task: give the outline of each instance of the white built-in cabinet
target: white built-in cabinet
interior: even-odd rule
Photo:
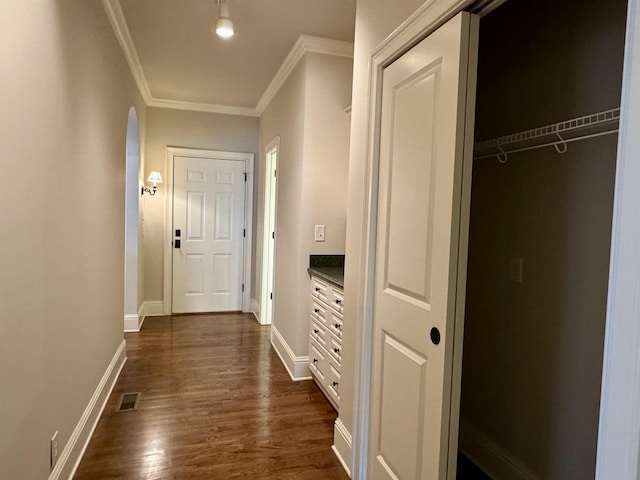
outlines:
[[[343,289],[330,284],[319,278],[311,276],[310,328],[309,357],[309,368],[316,383],[325,394],[335,409],[339,412],[340,396],[340,381],[342,346],[342,333],[344,298]]]

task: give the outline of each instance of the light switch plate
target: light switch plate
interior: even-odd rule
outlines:
[[[318,242],[324,242],[325,240],[325,225],[315,225],[315,241]]]

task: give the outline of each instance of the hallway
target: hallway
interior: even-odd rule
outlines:
[[[147,318],[140,333],[126,335],[128,359],[75,476],[75,480],[124,479],[294,479],[343,480],[348,478],[331,449],[335,412],[312,381],[293,382],[270,345],[268,327],[260,327],[251,314],[221,314]],[[121,393],[142,392],[137,411],[115,412]]]

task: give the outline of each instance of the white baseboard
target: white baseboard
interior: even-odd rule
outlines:
[[[255,299],[251,299],[251,311],[258,322],[259,324],[260,322],[260,306],[259,302]]]
[[[308,366],[309,360],[309,356],[296,356],[293,351],[282,336],[275,326],[271,325],[271,343],[276,352],[287,370],[293,381],[311,380],[310,372]]]
[[[124,316],[124,333],[132,333],[139,332],[147,316],[159,316],[164,315],[164,301],[148,301],[143,303],[140,307],[137,315],[133,314],[128,314]]]
[[[140,330],[141,322],[140,320],[141,318],[139,314],[124,314],[124,332],[137,332]]]
[[[509,452],[486,435],[467,422],[461,420],[460,427],[459,447],[461,451],[479,467],[490,477],[494,479],[523,480],[542,480],[532,470]]]
[[[347,474],[351,479],[351,467],[350,467],[352,456],[352,436],[342,422],[340,418],[337,418],[334,427],[334,443],[331,447]]]
[[[165,315],[164,310],[164,302],[160,300],[161,301],[146,301],[142,304],[141,308],[143,320],[147,316],[160,316]]]
[[[123,340],[114,355],[91,398],[87,406],[60,455],[58,461],[49,476],[49,480],[68,480],[72,479],[83,456],[93,433],[126,360],[126,342]]]

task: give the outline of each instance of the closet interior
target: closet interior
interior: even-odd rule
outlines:
[[[459,449],[462,455],[483,470],[492,479],[594,479],[595,469],[617,142],[627,1],[623,0],[509,0],[480,20],[480,33],[465,324]],[[487,478],[482,474],[470,474],[468,468],[460,468],[458,478]]]

